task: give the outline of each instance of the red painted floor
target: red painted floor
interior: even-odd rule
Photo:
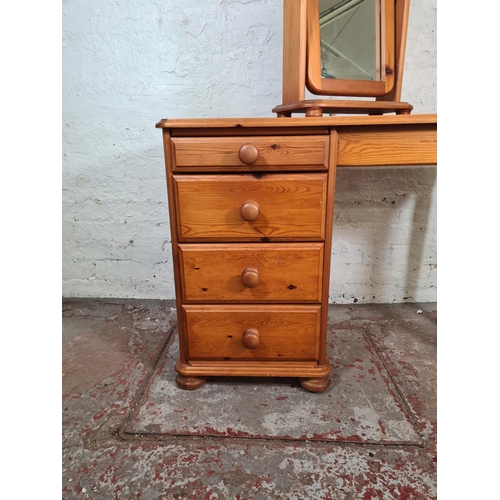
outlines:
[[[85,300],[65,300],[63,307],[63,498],[119,499],[436,499],[436,304],[330,306],[329,349],[333,367],[331,388],[319,395],[303,390],[293,379],[264,380],[214,378],[197,391],[180,391],[172,381],[176,348],[174,302],[121,300]]]

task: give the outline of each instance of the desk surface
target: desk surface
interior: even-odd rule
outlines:
[[[163,119],[155,127],[164,129],[164,133],[169,133],[173,136],[185,137],[208,136],[240,136],[243,140],[260,135],[316,135],[338,133],[336,165],[341,167],[425,165],[433,165],[437,163],[437,115],[433,114],[410,115],[309,117],[293,118],[239,118],[185,119]]]
[[[437,124],[437,114],[414,114],[416,115],[345,116],[319,117],[311,117],[267,118],[217,118],[185,119],[163,119],[155,125],[159,128],[237,128],[242,127],[251,128],[274,127],[335,127],[393,125],[395,126],[404,125],[428,125],[432,126]]]

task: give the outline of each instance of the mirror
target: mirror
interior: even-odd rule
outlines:
[[[410,0],[283,0],[283,64],[282,103],[272,110],[280,117],[290,117],[294,113],[304,113],[309,117],[323,116],[323,112],[333,114],[366,114],[377,115],[389,113],[409,114],[413,108],[411,104],[401,101],[401,94]],[[340,97],[340,99],[305,99],[305,88],[314,95]],[[370,98],[375,99],[343,99],[342,96]]]
[[[395,35],[394,0],[307,0],[307,72],[306,85],[313,94],[375,97],[387,95],[394,85]]]
[[[359,80],[367,80],[372,81],[381,79],[380,67],[381,51],[379,2],[375,0],[319,0],[319,9],[320,42],[321,60],[321,76],[325,78]]]

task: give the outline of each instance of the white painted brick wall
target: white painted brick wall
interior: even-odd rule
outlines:
[[[69,297],[99,297],[174,298],[174,291],[161,135],[154,125],[161,118],[272,116],[271,109],[281,101],[282,0],[137,1],[125,0],[74,0],[63,3],[63,295]],[[330,300],[336,303],[436,301],[436,167],[374,168],[338,169]],[[436,112],[436,0],[412,0],[403,99],[415,105],[415,113]]]

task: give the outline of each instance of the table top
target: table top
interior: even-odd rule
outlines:
[[[358,116],[348,115],[313,117],[247,118],[202,118],[180,119],[163,119],[156,124],[156,128],[251,128],[274,127],[332,127],[394,125],[398,126],[411,125],[428,125],[432,126],[437,124],[437,114],[411,114],[409,115],[368,115]]]

